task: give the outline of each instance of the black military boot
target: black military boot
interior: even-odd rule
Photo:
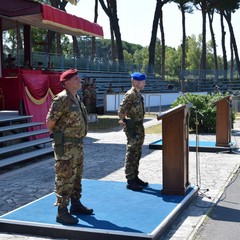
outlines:
[[[57,222],[68,225],[73,225],[77,224],[79,220],[73,216],[69,213],[67,207],[63,208],[58,208],[58,213],[56,219]]]
[[[136,179],[135,179],[137,184],[143,187],[147,187],[148,186],[148,182],[146,182],[142,181],[137,175]]]
[[[133,180],[127,180],[127,184],[128,183],[126,187],[128,187],[126,188],[134,191],[139,191],[143,190],[143,187],[138,184],[137,185],[136,179],[131,179]]]
[[[70,212],[72,214],[82,214],[91,215],[93,213],[93,209],[91,209],[83,205],[79,200],[71,199],[71,203]]]

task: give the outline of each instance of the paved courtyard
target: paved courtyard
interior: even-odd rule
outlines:
[[[212,153],[202,152],[197,155],[196,152],[189,152],[189,176],[191,184],[197,185],[197,180],[201,190],[198,195],[176,220],[172,226],[161,239],[170,239],[175,240],[192,239],[208,212],[217,201],[224,189],[239,167],[240,159],[238,154],[226,153]],[[0,174],[0,215],[8,212],[52,192],[54,185],[54,158],[46,158],[46,159]],[[104,133],[97,133],[89,132],[85,140],[85,155],[84,178],[114,181],[125,181],[124,172],[124,163],[126,138],[124,133],[119,127],[112,131]],[[161,133],[157,134],[147,134],[143,148],[143,155],[140,164],[140,177],[145,180],[151,183],[162,183],[162,151],[149,149],[149,144],[161,138]],[[46,239],[46,238],[27,236],[5,233],[0,233],[0,239],[5,240],[10,239],[29,240]],[[232,137],[232,142],[236,142],[240,145],[240,121],[238,120],[234,126]],[[210,140],[215,141],[215,135],[199,135],[200,140]],[[145,127],[160,123],[155,118],[146,120]],[[195,141],[196,135],[190,134],[189,138]],[[209,190],[205,194],[205,189]],[[198,170],[195,166],[199,166]]]

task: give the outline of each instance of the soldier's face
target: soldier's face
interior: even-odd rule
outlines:
[[[73,76],[72,79],[72,85],[78,89],[82,88],[81,87],[81,78],[80,77],[76,75],[77,76]]]
[[[139,81],[134,80],[135,84],[135,87],[139,90],[143,90],[145,86],[146,82],[145,84],[145,80]]]
[[[71,79],[70,78],[68,82],[72,89],[73,88],[79,90],[81,87],[81,78],[78,76],[77,75],[73,76]]]

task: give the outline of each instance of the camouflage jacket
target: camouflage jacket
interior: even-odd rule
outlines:
[[[56,121],[55,131],[61,131],[67,137],[72,137],[81,138],[87,135],[87,114],[86,109],[79,96],[74,97],[69,91],[64,90],[54,97],[51,106],[47,115],[47,119],[52,119],[50,120]]]
[[[125,114],[126,116],[132,120],[137,121],[142,121],[144,118],[145,111],[144,104],[144,100],[140,92],[136,92],[138,91],[133,87],[131,89],[127,91],[120,105],[118,112]]]

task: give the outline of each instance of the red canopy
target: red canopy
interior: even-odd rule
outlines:
[[[0,15],[13,19],[25,24],[35,26],[40,28],[47,29],[65,34],[73,35],[74,36],[87,35],[99,37],[103,37],[103,31],[102,27],[97,24],[88,21],[82,18],[74,16],[56,8],[52,7],[48,5],[35,2],[28,0],[1,0],[0,11]]]
[[[63,28],[65,33],[72,35],[90,35],[98,37],[103,37],[103,32],[102,27],[96,24],[90,22],[82,18],[71,15],[63,11],[61,11],[48,5],[43,4],[42,7],[42,23],[54,29],[57,28]]]

